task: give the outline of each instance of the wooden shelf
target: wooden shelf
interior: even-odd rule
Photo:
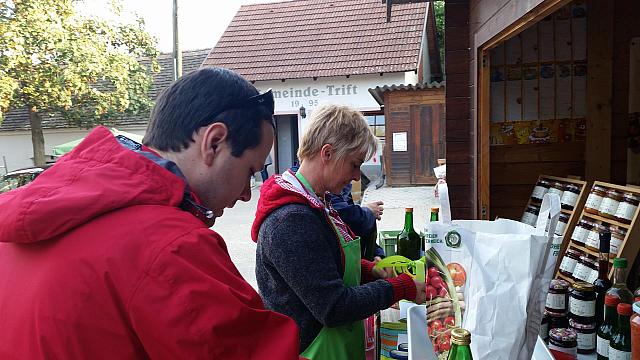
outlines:
[[[596,257],[596,259],[599,255],[599,253],[582,246],[580,246],[576,244],[572,241],[570,244],[570,247],[583,252],[584,253],[586,253]]]
[[[575,184],[581,186],[587,183],[584,181],[575,179],[558,177],[554,176],[546,175],[540,175],[540,179],[545,179],[557,181],[565,183],[570,183]]]
[[[585,217],[612,225],[614,225],[628,230],[631,226],[620,222],[597,215],[585,212],[584,211],[582,217],[584,218]]]
[[[571,278],[570,278],[559,272],[556,274],[556,278],[559,278],[568,282],[571,284],[573,284],[574,280]]]
[[[573,211],[565,209],[561,209],[561,212],[568,215],[572,215],[573,213]]]

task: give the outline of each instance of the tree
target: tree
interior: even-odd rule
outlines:
[[[74,7],[79,0],[0,0],[0,112],[27,106],[29,110],[35,165],[44,165],[44,137],[42,131],[42,115],[52,113],[59,113],[73,125],[89,128],[97,124],[112,124],[124,113],[135,113],[148,110],[153,105],[147,94],[152,82],[152,72],[158,72],[156,40],[145,31],[143,19],[137,18],[131,23],[117,23],[79,14]],[[113,15],[120,15],[118,4],[112,4]],[[148,59],[145,66],[139,59]]]
[[[445,19],[444,17],[445,5],[445,1],[433,1],[434,13],[436,21],[436,25],[437,39],[440,55],[441,64],[441,68],[444,69],[445,51],[445,40],[444,36],[445,28],[444,23]]]

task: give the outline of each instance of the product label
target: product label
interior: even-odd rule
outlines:
[[[599,273],[597,270],[591,269],[591,272],[589,276],[586,281],[587,282],[592,284],[597,280]]]
[[[596,303],[595,300],[586,301],[577,299],[573,297],[570,297],[569,304],[569,311],[573,314],[577,316],[587,317],[591,317],[595,316]]]
[[[608,198],[603,199],[603,200],[599,210],[607,214],[613,215],[615,214],[620,203],[614,199]]]
[[[521,222],[522,222],[529,225],[535,226],[537,221],[537,216],[531,213],[527,212],[526,211],[522,218]]]
[[[580,263],[577,263],[574,270],[573,275],[573,277],[582,281],[586,281],[589,277],[592,269],[591,269],[584,265]]]
[[[610,243],[610,254],[617,254],[618,250],[622,243],[622,241],[614,237],[612,237]]]
[[[573,273],[578,261],[567,256],[564,256],[561,263],[560,268],[563,272]]]
[[[578,331],[577,338],[577,345],[578,349],[585,350],[592,350],[596,348],[596,333],[587,334],[579,333]]]
[[[563,193],[565,191],[557,189],[552,187],[552,188],[549,189],[548,193],[551,194],[557,194],[561,199],[563,195]]]
[[[599,239],[599,233],[595,231],[590,231],[585,243],[585,245],[593,247],[597,249],[599,249],[600,240]]]
[[[556,294],[548,293],[546,299],[545,307],[550,309],[563,310],[563,312],[566,308],[566,296],[563,294]]]
[[[586,229],[582,227],[576,226],[572,235],[571,238],[572,239],[582,243],[584,243],[586,237],[587,237],[589,230]]]
[[[597,354],[608,358],[609,340],[603,338],[599,336],[597,336]]]
[[[573,206],[577,203],[578,197],[578,195],[570,191],[565,191],[563,194],[561,201],[562,204]]]
[[[541,199],[542,199],[544,195],[548,192],[548,188],[546,188],[542,186],[535,186],[535,187],[531,196],[532,198]]]
[[[557,224],[555,234],[559,236],[562,236],[567,225],[567,224],[561,221],[560,220]]]
[[[592,209],[599,209],[600,206],[604,198],[600,196],[593,193],[589,195],[585,204],[585,207]]]
[[[622,218],[628,220],[632,220],[635,213],[638,207],[626,202],[621,202],[615,214],[615,217],[620,218]]]
[[[609,345],[608,354],[609,360],[631,360],[631,352],[622,351],[615,349],[610,346]]]

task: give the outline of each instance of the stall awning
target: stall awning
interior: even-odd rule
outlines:
[[[437,88],[442,88],[446,85],[444,81],[442,82],[420,83],[416,84],[412,84],[386,85],[381,87],[379,86],[368,90],[369,92],[380,105],[384,105],[384,99],[383,92],[400,91],[411,91],[428,89]]]

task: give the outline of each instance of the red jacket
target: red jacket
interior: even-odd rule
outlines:
[[[182,179],[138,153],[125,148],[104,128],[97,128],[76,149],[28,185],[0,196],[0,359],[139,359],[298,359],[298,328],[290,318],[264,309],[260,297],[242,277],[232,262],[223,239],[190,213],[179,209],[185,187]]]

